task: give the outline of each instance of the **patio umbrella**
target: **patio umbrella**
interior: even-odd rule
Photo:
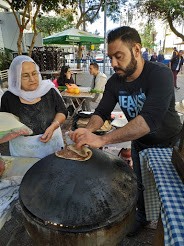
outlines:
[[[104,43],[104,38],[94,34],[92,34],[88,32],[79,30],[80,29],[70,28],[72,29],[68,29],[62,32],[57,33],[53,35],[43,38],[43,43],[46,44],[77,44],[75,43],[82,44],[90,44],[88,43],[95,44],[100,44]]]
[[[57,33],[53,35],[43,38],[43,44],[73,44],[74,56],[74,64],[75,62],[75,55],[74,44],[82,45],[89,44],[100,44],[104,43],[104,38],[94,34],[92,34],[88,32],[73,28],[71,28],[61,32]],[[80,67],[80,64],[79,65]]]

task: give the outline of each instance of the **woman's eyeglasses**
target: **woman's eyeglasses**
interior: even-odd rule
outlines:
[[[35,78],[34,79],[38,77],[39,73],[40,72],[34,71],[36,72],[29,73],[25,73],[21,75],[22,79],[25,81],[30,81],[31,78]]]

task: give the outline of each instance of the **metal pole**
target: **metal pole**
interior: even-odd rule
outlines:
[[[86,24],[84,20],[83,25],[83,31],[86,31]],[[83,15],[85,12],[85,0],[83,2]],[[84,16],[84,18],[85,18],[85,17]]]
[[[104,54],[103,69],[103,73],[105,73],[106,58],[106,10],[107,12],[106,6],[107,8],[106,4],[106,0],[104,2]]]

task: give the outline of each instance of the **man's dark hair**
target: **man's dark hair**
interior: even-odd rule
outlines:
[[[141,46],[141,39],[139,34],[136,29],[132,28],[128,26],[124,26],[117,28],[109,32],[107,39],[107,42],[108,44],[118,39],[122,39],[121,40],[129,45],[131,45],[131,48],[135,43],[139,43]]]
[[[99,71],[99,66],[96,62],[93,62],[89,64],[95,67],[94,68],[98,69]]]

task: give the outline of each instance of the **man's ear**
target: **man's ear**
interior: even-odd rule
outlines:
[[[136,43],[134,47],[134,53],[135,57],[138,57],[141,53],[141,45],[137,43]]]

